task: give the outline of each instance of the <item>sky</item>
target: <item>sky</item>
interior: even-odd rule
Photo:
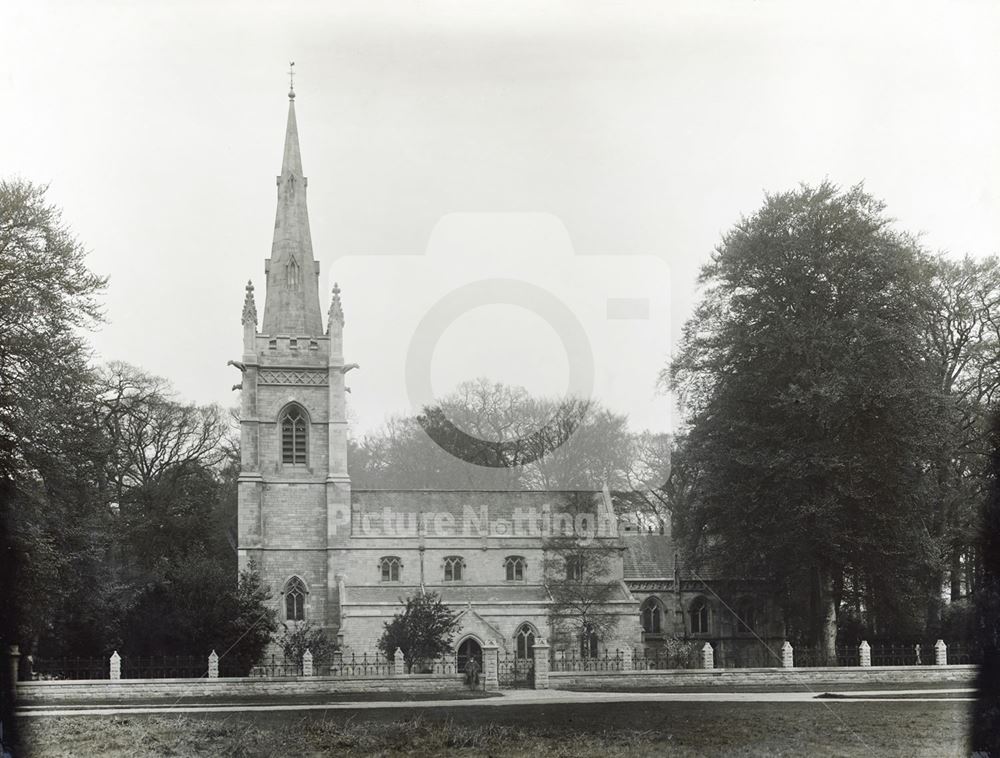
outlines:
[[[696,276],[727,229],[760,207],[765,195],[828,179],[845,187],[861,182],[930,250],[979,256],[999,253],[1000,3],[588,2],[57,3],[15,0],[0,6],[0,174],[49,184],[49,197],[90,253],[91,269],[108,276],[107,323],[92,337],[97,360],[125,360],[170,380],[183,400],[235,406],[238,375],[225,361],[240,358],[243,289],[250,278],[263,308],[263,261],[270,253],[287,105],[289,61],[295,60],[296,109],[324,310],[334,281],[343,289],[346,358],[362,367],[350,375],[350,417],[360,435],[477,375],[524,386],[541,395],[589,392],[639,429],[670,430],[678,415],[656,382],[697,299]]]

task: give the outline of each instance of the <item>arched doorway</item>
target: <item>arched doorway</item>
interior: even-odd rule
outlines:
[[[475,658],[478,664],[481,673],[483,670],[483,659],[481,646],[475,638],[471,637],[467,637],[460,644],[457,650],[457,661],[458,673],[464,673],[466,664],[470,658]]]

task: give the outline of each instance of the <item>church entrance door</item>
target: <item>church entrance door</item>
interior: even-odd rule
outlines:
[[[458,648],[457,655],[457,661],[458,673],[465,674],[465,667],[470,657],[475,659],[478,664],[480,673],[483,671],[483,662],[482,649],[478,642],[473,638],[469,637],[462,641]]]

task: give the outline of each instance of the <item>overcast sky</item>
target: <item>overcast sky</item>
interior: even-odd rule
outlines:
[[[238,373],[224,364],[241,356],[240,313],[246,279],[253,279],[263,308],[263,261],[270,251],[287,104],[288,60],[296,61],[296,106],[324,310],[334,280],[343,288],[346,356],[363,367],[350,375],[352,417],[361,433],[421,399],[406,387],[406,358],[428,362],[436,394],[478,374],[521,384],[546,395],[583,385],[638,428],[669,429],[673,412],[654,384],[696,296],[695,277],[723,232],[762,203],[763,193],[829,179],[847,186],[863,180],[905,229],[921,233],[928,248],[978,256],[999,252],[1000,14],[997,3],[939,3],[669,2],[616,4],[512,2],[48,3],[33,0],[0,7],[0,172],[50,184],[50,197],[89,250],[92,269],[111,276],[106,299],[109,322],[93,339],[101,358],[126,360],[170,379],[184,399],[235,405]],[[429,322],[423,320],[452,291],[482,279],[519,280],[539,288],[524,302],[503,305],[520,285],[496,285]],[[571,336],[577,324],[589,338],[586,350]]]

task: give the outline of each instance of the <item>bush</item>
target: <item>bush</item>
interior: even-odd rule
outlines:
[[[385,623],[385,629],[378,645],[379,650],[389,659],[394,659],[397,648],[401,650],[406,666],[414,672],[414,664],[423,665],[451,651],[452,642],[457,624],[457,615],[441,602],[438,594],[422,592],[405,600],[405,608],[396,614],[392,620]]]
[[[314,660],[323,660],[329,658],[338,648],[336,643],[330,640],[323,628],[316,627],[310,622],[303,623],[295,624],[290,628],[288,624],[284,624],[284,631],[280,641],[285,658],[301,665],[305,651],[309,650]]]
[[[704,643],[699,641],[687,640],[675,637],[664,638],[656,652],[657,659],[666,662],[667,667],[680,669],[700,667],[700,653]]]

